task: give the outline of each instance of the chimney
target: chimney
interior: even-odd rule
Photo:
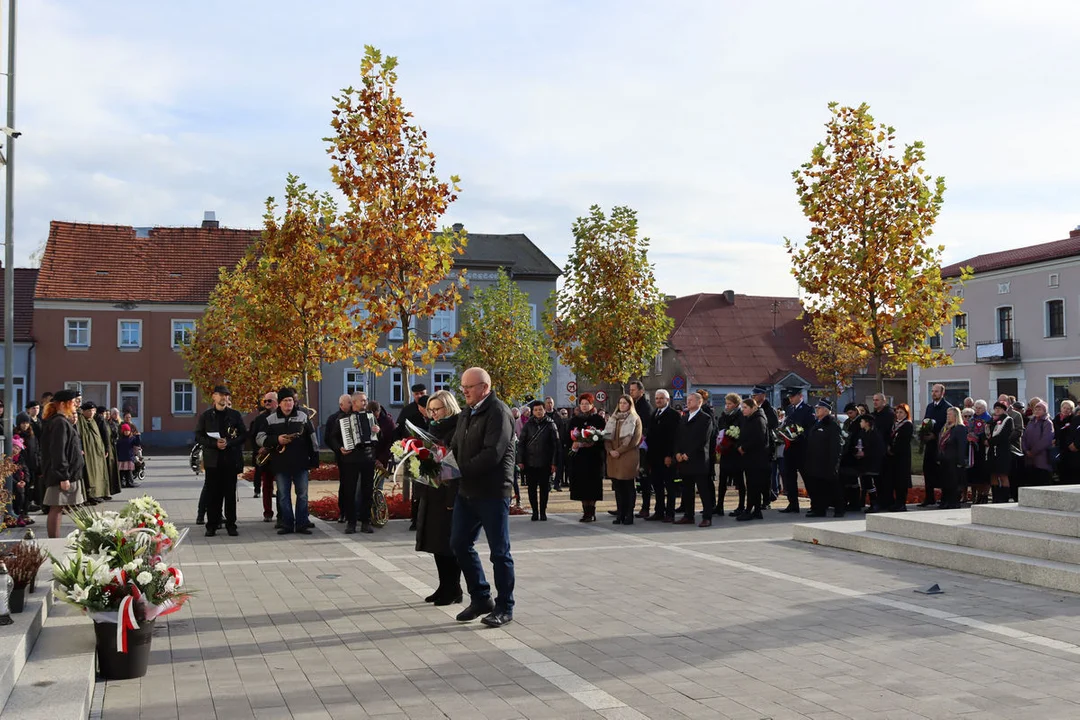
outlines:
[[[462,231],[464,227],[462,223],[454,223],[452,226],[453,231],[456,232],[460,232]]]
[[[735,294],[733,290],[725,290],[723,293],[724,298],[729,305],[735,305]]]
[[[220,227],[216,217],[215,211],[205,211],[201,227],[204,229],[217,229]]]
[[[1080,237],[1080,225],[1078,225],[1075,229],[1071,230],[1070,233],[1069,237],[1071,238],[1076,237]]]

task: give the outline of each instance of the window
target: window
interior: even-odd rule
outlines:
[[[430,333],[433,339],[438,339],[453,336],[456,331],[456,311],[452,309],[448,310],[439,310],[435,312],[430,322]]]
[[[966,313],[961,313],[954,316],[953,325],[953,347],[962,349],[966,347],[967,343],[967,318]]]
[[[190,381],[182,380],[174,380],[172,383],[172,413],[175,415],[193,415],[195,411],[195,397],[194,386]]]
[[[99,406],[110,407],[110,383],[106,382],[74,381],[69,381],[64,384],[65,389],[75,390],[81,394],[83,401],[90,401]]]
[[[142,320],[118,320],[118,347],[122,349],[137,349],[142,347]]]
[[[433,371],[432,394],[441,390],[445,390],[452,391],[451,388],[453,376],[453,372],[449,371]]]
[[[400,369],[395,369],[391,371],[391,405],[395,405],[399,406],[404,404],[404,389],[402,379],[402,373]]]
[[[1049,410],[1051,416],[1055,416],[1060,406],[1061,402],[1067,399],[1077,402],[1080,397],[1080,377],[1052,377],[1048,378],[1051,401]]]
[[[538,323],[537,306],[538,305],[530,303],[529,305],[530,311],[530,317],[531,327],[534,329],[539,329]]]
[[[1050,338],[1063,337],[1066,335],[1065,326],[1065,315],[1064,300],[1060,299],[1046,301],[1046,337]]]
[[[663,368],[663,351],[659,351],[656,356],[654,363],[654,373],[658,375],[662,374]]]
[[[388,339],[394,341],[403,341],[404,337],[402,332],[400,320],[395,320],[394,327],[389,331]],[[415,316],[410,318],[409,325],[410,334],[416,330],[416,321]]]
[[[124,413],[131,413],[133,420],[139,428],[138,422],[141,416],[141,405],[142,387],[141,383],[118,383],[118,404],[122,417]]]
[[[65,318],[65,347],[86,348],[90,347],[91,337],[91,320],[88,318]]]
[[[172,322],[172,346],[174,349],[189,345],[192,340],[195,328],[195,321],[186,319],[180,320],[174,319]]]
[[[1008,306],[997,308],[998,337],[998,341],[1012,340],[1014,337],[1013,308]]]
[[[1050,273],[1048,277],[1048,287],[1055,288],[1059,286],[1060,278],[1059,273]]]
[[[962,407],[964,399],[970,395],[970,382],[966,380],[962,381],[939,381],[945,388],[944,398],[954,406]],[[938,384],[936,381],[928,383],[926,393],[927,403],[933,402],[932,391],[933,385]]]
[[[937,350],[941,348],[942,337],[940,332],[933,335],[929,335],[927,339],[928,344],[931,349]]]
[[[19,376],[13,376],[14,403],[7,403],[12,409],[21,412],[25,405],[25,377]],[[3,397],[4,386],[6,378],[0,376],[0,397]],[[2,426],[0,426],[0,437],[3,436]]]
[[[367,392],[367,372],[355,369],[346,369],[344,372],[344,393],[351,394],[358,392]]]

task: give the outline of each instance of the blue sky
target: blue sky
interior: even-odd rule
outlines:
[[[930,173],[944,175],[949,189],[933,240],[946,245],[946,260],[1063,238],[1080,223],[1080,57],[1075,40],[1080,4],[1061,2],[950,1],[928,2],[382,2],[87,2],[36,0],[20,3],[17,106],[16,255],[23,262],[46,238],[50,219],[137,225],[192,225],[211,209],[227,227],[258,227],[265,197],[281,193],[287,172],[298,173],[310,186],[330,188],[325,143],[334,92],[356,81],[365,43],[399,57],[399,91],[428,135],[442,175],[460,174],[462,193],[445,218],[476,232],[525,232],[561,266],[572,244],[570,225],[593,203],[637,208],[663,291],[674,294],[731,289],[747,294],[796,294],[781,238],[807,234],[790,175],[823,136],[827,102],[870,103],[876,117],[897,127],[900,142],[925,141]]]

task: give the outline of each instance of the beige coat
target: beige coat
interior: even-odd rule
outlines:
[[[642,437],[642,423],[640,418],[635,415],[630,418],[634,419],[635,425],[634,432],[625,444],[621,444],[626,440],[620,437],[621,426],[624,421],[615,421],[615,431],[611,439],[605,439],[604,444],[605,448],[606,474],[608,478],[619,480],[633,480],[637,478],[639,463],[639,448]],[[610,454],[612,450],[619,452],[619,457],[615,458]]]

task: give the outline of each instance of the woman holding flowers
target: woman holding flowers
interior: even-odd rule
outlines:
[[[569,423],[571,442],[572,465],[570,471],[571,499],[582,502],[583,514],[580,522],[594,522],[596,503],[603,499],[604,444],[600,441],[606,423],[593,406],[594,396],[587,392],[580,395],[578,401],[578,413]]]
[[[42,477],[46,488],[44,500],[49,509],[47,524],[48,537],[57,539],[60,535],[61,515],[64,509],[80,505],[85,502],[81,481],[84,462],[82,444],[76,425],[76,392],[65,389],[55,394],[44,410],[41,441],[42,461]]]
[[[618,400],[617,410],[608,418],[604,431],[604,448],[606,452],[607,476],[611,479],[617,505],[617,515],[612,524],[633,525],[634,509],[636,496],[635,485],[638,474],[640,458],[639,448],[643,431],[642,420],[637,414],[632,397],[624,393]]]
[[[434,557],[440,582],[434,593],[424,599],[439,607],[462,602],[461,569],[450,547],[450,535],[452,524],[452,512],[457,492],[457,480],[436,487],[427,487],[420,496],[417,519],[416,551],[431,553]],[[453,394],[441,389],[428,399],[426,409],[429,419],[428,431],[438,442],[448,446],[454,435],[460,415],[460,407]]]

